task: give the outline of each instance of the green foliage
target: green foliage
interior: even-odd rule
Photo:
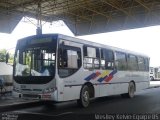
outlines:
[[[9,63],[13,64],[14,56],[13,54],[9,53],[9,58],[8,63]]]
[[[0,62],[6,62],[6,58],[7,50],[5,49],[1,49],[0,52]],[[9,52],[9,56],[8,63],[14,64],[13,63],[14,55],[10,53]]]
[[[0,52],[0,62],[5,62],[6,60],[6,56],[7,50],[5,49],[1,49]]]

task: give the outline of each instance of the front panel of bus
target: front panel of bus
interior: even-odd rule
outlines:
[[[52,35],[43,35],[39,36],[34,36],[22,39],[23,40],[18,41],[15,53],[14,66],[13,71],[14,85],[13,92],[14,96],[21,97],[25,97],[45,99],[52,99],[50,98],[56,99],[57,94],[53,95],[54,91],[56,92],[56,83],[55,79],[56,67],[56,60],[57,40],[57,36]]]

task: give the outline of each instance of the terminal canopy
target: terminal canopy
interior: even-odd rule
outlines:
[[[120,30],[137,28],[142,27],[150,26],[159,24],[160,16],[160,0],[0,0],[0,32],[11,33],[23,16],[26,16],[38,19],[41,19],[50,22],[58,20],[63,20],[70,29],[75,35],[83,35],[100,33]],[[37,6],[40,5],[40,8]]]

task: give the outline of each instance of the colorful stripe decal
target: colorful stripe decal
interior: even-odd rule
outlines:
[[[101,73],[97,71],[96,73],[93,73],[84,79],[87,81],[90,81],[92,79],[96,79]]]
[[[86,81],[88,81],[96,79],[98,77],[99,77],[97,81],[100,82],[104,82],[102,81],[109,82],[111,80],[113,80],[111,79],[115,76],[113,75],[117,73],[117,70],[116,69],[110,72],[107,70],[106,70],[101,73],[97,71],[98,72],[93,73],[85,78]]]

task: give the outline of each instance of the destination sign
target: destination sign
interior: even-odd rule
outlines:
[[[30,44],[39,44],[52,42],[52,38],[50,37],[46,37],[48,38],[40,38],[32,39],[30,42]]]

